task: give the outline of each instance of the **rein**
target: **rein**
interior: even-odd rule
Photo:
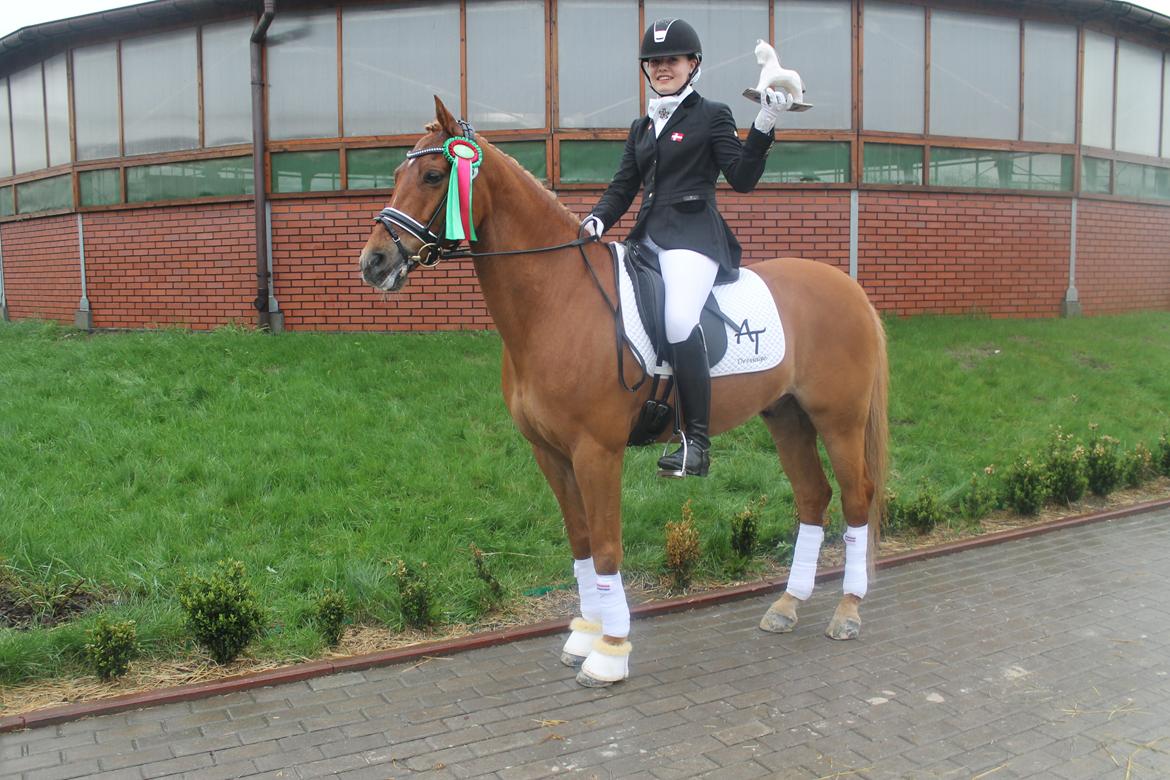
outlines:
[[[623,343],[629,343],[623,327],[619,293],[617,303],[610,299],[583,248],[586,244],[601,241],[597,235],[586,235],[561,244],[526,249],[485,252],[471,252],[470,242],[476,239],[471,220],[471,181],[475,176],[483,154],[474,140],[475,132],[469,123],[458,120],[466,135],[449,138],[442,147],[432,147],[407,152],[407,159],[434,154],[443,154],[452,164],[450,186],[425,225],[404,212],[389,206],[381,210],[374,220],[385,228],[396,246],[408,274],[415,266],[436,267],[442,260],[533,254],[576,248],[594,283],[614,316],[619,382],[627,392],[636,392],[649,376],[643,366],[641,378],[631,386],[624,379]],[[406,231],[422,243],[417,252],[412,255],[403,245],[396,227]],[[447,238],[441,238],[431,227],[443,210],[446,210]],[[462,239],[469,242],[468,249],[459,249]],[[615,286],[620,284],[615,264]],[[452,205],[452,198],[459,200],[458,205]],[[467,149],[474,149],[473,156]]]

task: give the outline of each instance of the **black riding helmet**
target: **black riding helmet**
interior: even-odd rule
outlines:
[[[655,93],[658,94],[646,69],[646,63],[653,58],[672,56],[694,56],[701,64],[702,56],[702,47],[698,34],[690,24],[681,19],[665,18],[656,21],[647,28],[641,43],[639,55],[641,69]],[[679,94],[689,86],[698,70],[697,64],[687,81],[680,90],[672,94]]]

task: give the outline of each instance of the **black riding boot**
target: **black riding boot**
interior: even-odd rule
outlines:
[[[679,401],[684,419],[685,443],[674,452],[661,458],[658,462],[661,476],[683,476],[685,455],[685,474],[695,476],[706,476],[709,468],[709,447],[708,429],[710,409],[710,372],[706,347],[701,328],[696,326],[686,341],[672,345],[673,351],[673,366]]]

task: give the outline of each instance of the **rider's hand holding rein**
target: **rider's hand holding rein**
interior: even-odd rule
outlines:
[[[583,220],[581,227],[581,232],[594,237],[600,239],[605,230],[605,225],[599,218],[591,214]]]

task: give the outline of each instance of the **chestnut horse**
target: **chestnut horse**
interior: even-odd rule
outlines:
[[[508,408],[557,499],[575,562],[594,562],[587,576],[577,570],[581,596],[594,613],[575,620],[561,660],[583,668],[577,680],[585,685],[604,685],[627,677],[629,646],[623,633],[602,629],[591,578],[618,574],[623,556],[620,509],[622,463],[628,436],[649,391],[626,392],[619,381],[613,302],[617,294],[608,248],[577,239],[581,222],[511,157],[478,138],[482,150],[472,205],[474,267],[486,304],[503,341],[502,389]],[[775,441],[781,465],[791,483],[800,523],[824,528],[832,492],[818,454],[817,437],[822,439],[840,488],[844,521],[869,543],[863,556],[871,573],[882,504],[887,463],[887,358],[883,325],[859,284],[828,264],[783,257],[751,265],[776,299],[786,337],[786,353],[779,365],[766,371],[713,378],[710,427],[713,434],[733,428],[760,414]],[[457,244],[431,233],[431,224],[441,225],[452,165],[439,148],[450,138],[471,134],[436,97],[436,119],[397,171],[391,205],[382,213],[359,259],[365,282],[384,291],[397,291],[415,264],[434,265]],[[858,636],[860,596],[846,592],[825,633],[834,639]],[[799,601],[788,589],[766,612],[760,627],[777,633],[793,629]],[[626,382],[636,382],[634,361],[626,351]],[[614,620],[628,632],[628,611],[621,591],[625,621]]]

